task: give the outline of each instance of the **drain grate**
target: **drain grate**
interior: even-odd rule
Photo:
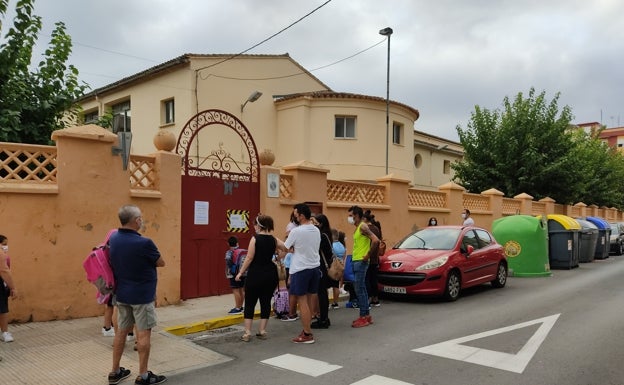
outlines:
[[[240,333],[243,329],[240,327],[223,327],[225,328],[220,328],[206,331],[201,333],[195,333],[187,336],[186,338],[194,342],[196,342],[208,339],[215,338],[223,337],[235,333]]]

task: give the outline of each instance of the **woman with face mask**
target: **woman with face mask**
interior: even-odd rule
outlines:
[[[437,226],[438,223],[436,218],[435,217],[431,217],[428,222],[428,225],[426,226]]]

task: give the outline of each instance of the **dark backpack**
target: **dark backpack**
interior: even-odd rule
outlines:
[[[239,272],[244,262],[247,255],[247,249],[238,248],[232,251],[232,262],[231,271],[233,276],[236,276]],[[246,272],[242,275],[246,277]]]

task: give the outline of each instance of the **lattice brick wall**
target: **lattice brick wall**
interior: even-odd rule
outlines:
[[[130,177],[130,188],[134,189],[158,190],[158,177],[155,168],[155,157],[145,156],[131,155],[129,163]]]
[[[503,198],[502,205],[502,213],[505,214],[512,215],[520,212],[521,204],[520,206],[520,201],[510,198]]]
[[[482,196],[478,194],[463,194],[463,207],[468,209],[472,211],[489,211],[489,198],[485,196]]]
[[[328,180],[327,183],[327,200],[332,201],[375,204],[383,204],[385,196],[385,187],[371,184],[352,182],[348,182]]]
[[[294,189],[293,176],[291,175],[287,175],[284,174],[280,175],[280,197],[288,199],[292,199],[294,195],[294,192],[293,187]]]
[[[412,189],[408,189],[408,206],[419,207],[445,208],[447,195],[441,192],[427,191]]]
[[[0,180],[5,181],[56,183],[57,169],[57,148],[53,146],[29,145],[9,143],[3,143],[0,147]]]
[[[532,215],[544,215],[546,211],[546,204],[542,202],[533,202],[532,205]]]

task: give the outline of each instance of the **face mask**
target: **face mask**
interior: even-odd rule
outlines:
[[[2,245],[2,250],[5,250],[3,251],[8,252],[9,248],[9,246],[7,245]]]
[[[431,221],[432,226],[433,225],[436,225],[438,223],[435,221]]]
[[[466,219],[466,214],[462,213],[461,215],[462,219]]]
[[[351,216],[350,215],[347,219],[348,223],[353,225],[354,223],[355,225],[355,221],[353,217]]]

